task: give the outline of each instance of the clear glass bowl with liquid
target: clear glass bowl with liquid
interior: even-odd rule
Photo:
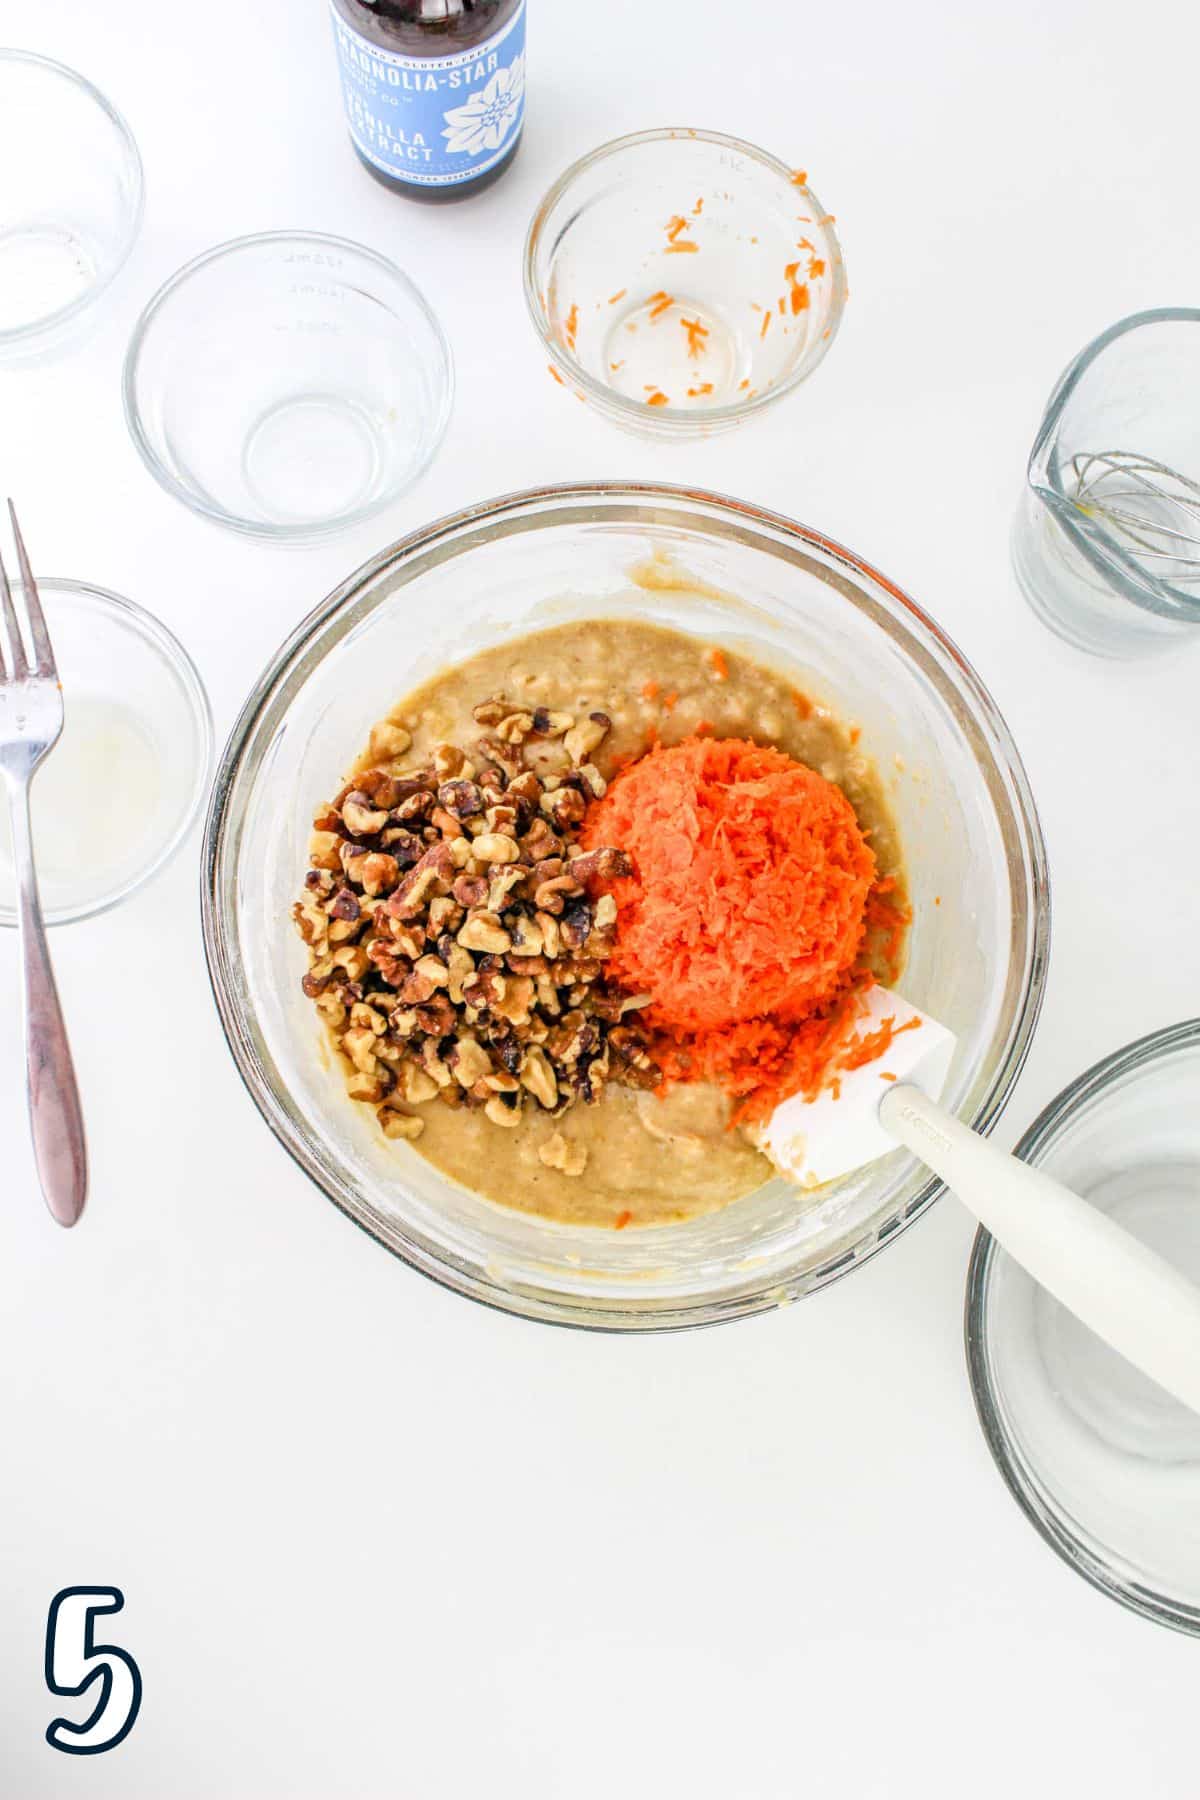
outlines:
[[[129,897],[169,862],[194,825],[207,792],[213,757],[213,728],[207,695],[193,663],[179,641],[150,613],[108,590],[72,581],[42,577],[37,583],[64,691],[63,735],[33,777],[31,804],[39,889],[47,924],[63,924],[98,914]],[[0,926],[16,926],[17,916],[8,808],[0,803]]]
[[[707,1218],[642,1232],[566,1228],[488,1203],[451,1184],[406,1145],[381,1140],[373,1118],[348,1102],[300,983],[306,959],[288,914],[305,872],[311,819],[376,721],[420,679],[490,643],[568,618],[647,617],[770,662],[861,727],[861,747],[885,770],[907,857],[915,914],[903,991],[960,1035],[946,1103],[983,1130],[995,1120],[1022,1064],[1040,1004],[1048,948],[1049,900],[1043,842],[1021,763],[1001,718],[973,671],[932,621],[884,576],[814,531],[732,500],[652,485],[552,487],[490,502],[429,526],[366,564],[300,625],[258,681],[235,727],[215,784],[204,849],[203,922],[213,988],[230,1048],[259,1110],[291,1155],[336,1204],[399,1257],[458,1291],[528,1317],[609,1329],[649,1329],[714,1322],[787,1302],[853,1270],[929,1206],[940,1186],[903,1150],[843,1182],[804,1196],[781,1180]]]

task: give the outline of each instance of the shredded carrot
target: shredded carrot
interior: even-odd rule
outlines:
[[[764,313],[762,325],[760,332],[760,337],[765,339],[774,315],[770,312]]]
[[[651,678],[644,683],[641,692],[642,698],[648,702],[652,702],[658,698],[660,691],[660,684],[657,679]]]
[[[896,1075],[892,1072],[888,1071],[879,1071],[879,1079],[889,1082],[894,1083],[897,1079]]]
[[[627,288],[622,288],[609,297],[608,304],[611,305],[615,304],[625,296],[627,292]]]
[[[803,284],[798,284],[792,288],[790,299],[792,313],[795,314],[808,309],[810,303],[808,287]]]
[[[616,372],[625,366],[624,359],[619,361],[610,363],[610,371]]]
[[[806,236],[798,240],[797,247],[802,249],[806,249],[811,252],[815,251],[815,247],[811,241]]]
[[[896,1027],[894,1016],[889,1016],[883,1019],[875,1031],[860,1035],[852,1049],[848,1050],[840,1060],[840,1067],[848,1072],[864,1066],[875,1060],[900,1035],[904,1032],[921,1027],[922,1021],[916,1017],[911,1018],[902,1026]]]
[[[672,690],[663,696],[662,703],[663,710],[669,713],[674,710],[679,698],[677,691]]]
[[[652,997],[643,1015],[667,1083],[702,1079],[719,1082],[738,1103],[736,1118],[763,1117],[788,1093],[817,1093],[843,1070],[878,1056],[895,1033],[892,1020],[864,1038],[856,1035],[881,933],[902,943],[908,913],[893,898],[895,880],[877,881],[875,859],[840,788],[778,750],[735,739],[700,738],[700,733],[678,745],[654,750],[618,775],[584,822],[584,843],[590,849],[617,842],[633,857],[636,873],[611,884],[621,927],[609,969],[620,986]]]
[[[556,381],[561,385],[565,385],[563,381],[563,377],[553,364],[548,364],[547,367],[549,372]]]
[[[723,650],[718,647],[713,647],[709,653],[708,660],[717,680],[724,681],[728,679],[729,667],[727,658]]]
[[[855,726],[849,731],[849,740],[852,746],[856,746],[860,740],[861,736],[861,727]]]
[[[713,382],[704,382],[695,387],[686,390],[688,397],[699,397],[713,393]]]
[[[681,215],[673,215],[665,227],[668,240],[673,243],[688,226],[687,219]]]
[[[822,216],[816,222],[820,225],[824,226],[836,222],[836,216],[830,213]]]
[[[826,265],[823,259],[814,256],[810,258],[808,272],[809,278],[813,280],[819,279],[825,272]]]
[[[799,262],[793,262],[785,266],[785,279],[791,284],[795,284],[798,276],[799,266]]]
[[[661,289],[655,294],[651,296],[649,317],[653,320],[657,318],[674,304],[673,297]]]
[[[575,349],[578,326],[578,304],[572,304],[565,322],[564,329],[565,340],[569,348]]]
[[[810,699],[798,690],[793,690],[792,698],[794,707],[798,717],[802,720],[806,720],[812,715],[813,705]]]
[[[664,393],[659,390],[655,389],[649,395],[646,402],[647,406],[656,407],[669,404],[669,397]]]
[[[739,389],[744,390],[748,389],[750,385],[748,378],[744,378],[739,384]]]
[[[807,186],[808,175],[806,170],[798,169],[792,172],[790,179],[793,184],[799,186]]]
[[[699,245],[693,241],[679,239],[668,244],[663,254],[698,253]]]
[[[702,213],[704,205],[704,199],[702,195],[697,200],[693,209],[694,216]]]
[[[787,305],[786,296],[780,296],[778,303],[778,309],[781,315],[785,314]]]
[[[631,1223],[633,1218],[633,1213],[629,1210],[622,1210],[617,1216],[614,1222],[614,1229],[619,1230],[623,1229]]]
[[[695,359],[704,350],[704,340],[709,334],[708,328],[702,325],[700,321],[683,317],[680,322],[688,338],[688,354]]]

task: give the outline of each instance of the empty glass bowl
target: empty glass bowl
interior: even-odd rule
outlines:
[[[62,737],[34,776],[31,802],[40,891],[48,924],[60,924],[98,914],[126,898],[164,867],[184,841],[206,794],[212,765],[213,731],[207,696],[191,658],[163,624],[143,609],[107,590],[73,581],[45,578],[37,581],[63,687],[65,716]],[[0,926],[17,923],[8,810],[0,805]]]
[[[982,1230],[976,1239],[968,1285],[966,1330],[970,1374],[987,1442],[1013,1495],[1043,1536],[1074,1569],[1103,1591],[1149,1618],[1200,1634],[1200,1418],[1113,1352],[1039,1286]],[[1200,1278],[1200,1019],[1147,1036],[1097,1064],[1051,1102],[1016,1151],[1090,1200],[1197,1282]]]
[[[675,437],[703,435],[738,423],[792,391],[821,362],[837,330],[848,290],[834,223],[807,184],[807,177],[750,144],[715,133],[671,128],[632,135],[604,145],[569,168],[551,188],[532,221],[525,250],[526,301],[557,378],[614,421],[638,431]]]
[[[434,456],[448,423],[452,389],[450,350],[432,311],[407,276],[375,251],[339,238],[281,232],[239,239],[207,252],[180,270],[152,299],[139,321],[125,362],[125,413],[134,442],[156,481],[195,511],[233,529],[270,539],[301,539],[350,526],[376,512],[412,485]]]
[[[249,696],[217,777],[205,844],[203,907],[206,950],[225,1033],[245,1082],[273,1132],[330,1198],[389,1249],[458,1291],[530,1317],[614,1329],[641,1330],[715,1322],[784,1303],[852,1271],[923,1211],[941,1189],[904,1150],[807,1196],[778,1179],[717,1214],[646,1232],[569,1228],[493,1205],[452,1184],[408,1146],[383,1140],[371,1114],[349,1102],[301,980],[307,962],[289,913],[306,871],[313,809],[332,792],[372,724],[437,667],[536,627],[573,618],[644,617],[731,645],[777,667],[861,727],[861,747],[885,773],[906,853],[915,914],[903,992],[960,1034],[944,1103],[984,1130],[994,1121],[1023,1061],[1040,1003],[1048,941],[1048,891],[1042,839],[1019,759],[995,707],[961,655],[902,592],[849,552],[795,523],[720,497],[652,485],[553,487],[484,504],[429,526],[368,563],[296,629]]]
[[[81,76],[65,66],[29,52],[0,49],[0,341],[0,357],[9,358],[52,347],[111,282],[128,257],[140,226],[143,198],[142,169],[137,147],[125,122],[104,96]]]

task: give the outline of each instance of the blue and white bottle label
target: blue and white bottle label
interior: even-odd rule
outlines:
[[[472,180],[497,165],[510,150],[524,119],[526,0],[522,0],[515,14],[495,36],[472,49],[438,57],[409,57],[375,46],[334,11],[334,28],[349,130],[356,146],[367,160],[386,174],[416,185],[449,186]]]

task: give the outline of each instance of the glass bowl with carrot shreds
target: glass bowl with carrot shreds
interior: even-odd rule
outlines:
[[[724,498],[649,485],[550,488],[491,502],[432,525],[374,559],[300,625],[248,699],[216,781],[205,844],[204,929],[215,994],[232,1054],[266,1122],[327,1196],[401,1259],[462,1293],[529,1317],[606,1329],[654,1329],[717,1322],[796,1299],[856,1267],[932,1203],[939,1186],[901,1149],[841,1182],[805,1193],[774,1175],[748,1135],[779,1097],[836,1081],[849,1023],[871,983],[892,985],[959,1036],[945,1103],[982,1131],[994,1123],[1024,1060],[1041,1001],[1050,906],[1041,833],[1018,755],[986,690],[938,626],[880,573],[812,530]]]
[[[835,219],[813,192],[808,173],[745,141],[694,128],[663,128],[626,136],[598,147],[562,173],[536,210],[526,239],[524,273],[527,310],[547,356],[547,378],[627,431],[674,439],[704,436],[739,425],[790,394],[812,375],[835,342],[849,291]]]

